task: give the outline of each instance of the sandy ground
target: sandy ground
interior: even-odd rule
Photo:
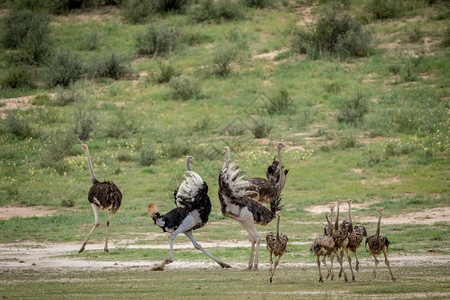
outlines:
[[[5,105],[1,107],[0,108],[0,118],[6,118],[8,109],[9,110],[15,110],[13,109],[25,110],[31,107],[32,106],[31,101],[34,100],[35,96],[34,95],[32,96],[28,96],[15,98],[1,99],[0,98],[0,102],[4,103]]]
[[[77,271],[81,271],[85,269],[94,270],[111,270],[135,268],[150,268],[162,262],[158,261],[133,261],[129,262],[84,260],[81,258],[65,258],[60,256],[76,254],[79,249],[80,245],[73,243],[60,243],[48,244],[29,243],[25,244],[0,244],[0,270],[16,269],[31,269],[44,271],[48,269],[66,272]],[[437,253],[430,253],[427,255],[390,255],[390,261],[393,266],[413,266],[425,264],[430,265],[450,265],[450,255],[445,255]],[[206,257],[204,262],[188,262],[180,260],[176,260],[171,264],[167,265],[166,270],[183,269],[196,269],[215,268],[219,266],[213,261],[208,261]],[[223,241],[215,243],[202,243],[203,248],[230,247],[250,247],[248,241]],[[170,245],[128,245],[127,249],[168,249]],[[312,258],[310,263],[291,263],[283,262],[284,266],[304,268],[317,266]],[[103,244],[87,244],[87,250],[103,252]],[[193,249],[192,244],[187,243],[174,244],[174,249]],[[373,263],[373,259],[361,259],[361,266],[371,267]],[[233,263],[232,268],[245,269],[246,263]],[[268,269],[270,264],[263,262],[259,265],[263,269]],[[109,249],[119,248],[124,249],[124,247],[112,244]],[[265,248],[265,244],[261,244],[261,249]]]
[[[19,217],[24,218],[37,216],[36,217],[48,216],[52,215],[57,212],[55,211],[57,210],[52,210],[45,206],[18,207],[6,206],[4,207],[0,207],[0,219],[5,220],[5,219],[9,219],[15,217]]]

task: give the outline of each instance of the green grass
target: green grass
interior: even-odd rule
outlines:
[[[83,80],[74,88],[81,93],[77,102],[62,106],[54,105],[51,95],[59,90],[46,88],[42,80],[46,68],[33,66],[34,86],[26,89],[0,89],[0,109],[5,109],[4,98],[41,95],[32,107],[18,114],[32,127],[32,137],[16,136],[5,118],[0,120],[0,206],[46,206],[55,212],[52,216],[0,220],[0,243],[81,242],[93,224],[94,216],[86,197],[91,183],[85,156],[78,143],[73,142],[64,159],[51,162],[52,145],[64,142],[59,133],[73,129],[75,111],[80,107],[89,107],[95,118],[93,133],[87,142],[98,179],[114,180],[124,194],[120,212],[112,219],[110,237],[117,245],[108,255],[87,249],[81,258],[91,260],[159,260],[166,257],[167,250],[127,249],[128,239],[139,245],[153,244],[168,245],[167,239],[148,217],[145,208],[154,201],[163,213],[173,208],[173,192],[184,171],[184,156],[187,151],[196,158],[193,168],[208,184],[213,207],[209,223],[194,234],[199,243],[226,240],[247,240],[247,235],[237,223],[222,216],[217,193],[217,177],[223,162],[220,150],[226,144],[233,148],[231,156],[250,177],[264,177],[266,169],[276,152],[276,142],[280,140],[297,148],[282,152],[284,163],[290,169],[283,195],[283,219],[280,228],[289,235],[291,244],[283,262],[314,262],[308,246],[322,231],[323,215],[312,215],[304,209],[309,206],[329,203],[337,199],[353,199],[354,203],[370,205],[354,212],[353,218],[377,217],[377,208],[384,207],[384,216],[389,217],[436,208],[448,207],[449,199],[448,127],[450,55],[442,45],[448,20],[436,17],[445,9],[439,0],[431,6],[421,5],[398,18],[372,22],[364,8],[364,1],[349,1],[342,9],[367,22],[376,37],[376,47],[369,57],[343,60],[326,57],[315,61],[286,52],[273,60],[254,58],[258,54],[287,50],[299,21],[303,20],[304,6],[311,6],[313,1],[302,1],[302,9],[277,5],[269,9],[247,9],[245,19],[233,22],[193,24],[186,14],[171,13],[153,17],[150,23],[134,25],[121,20],[119,9],[108,7],[53,16],[51,36],[54,40],[54,49],[63,48],[76,52],[85,64],[92,56],[115,52],[130,59],[131,73],[119,80],[105,79]],[[96,287],[100,298],[116,295],[143,297],[147,295],[172,297],[191,284],[195,286],[184,296],[191,299],[197,296],[233,298],[247,285],[249,298],[262,298],[269,292],[264,271],[259,274],[216,270],[194,270],[195,277],[183,270],[172,272],[178,288],[171,290],[162,273],[126,272],[110,272],[91,274],[109,284]],[[405,272],[404,284],[390,285],[386,277],[380,282],[368,283],[369,271],[365,271],[362,282],[344,287],[343,297],[374,297],[378,290],[388,294],[415,292],[449,292],[438,276],[444,267],[425,266],[423,270],[413,267],[399,267],[398,274]],[[383,225],[382,230],[391,240],[390,253],[427,254],[429,250],[449,254],[449,222],[430,225]],[[83,275],[76,273],[65,275],[67,280],[44,289],[45,282],[36,281],[39,274],[29,271],[30,280],[18,280],[14,272],[0,272],[3,295],[22,298],[32,289],[38,297],[46,295],[90,297],[88,287],[76,292],[85,281],[76,281]],[[300,297],[311,288],[311,293],[303,297],[330,298],[343,287],[336,283],[316,284],[316,269],[301,270],[282,268],[276,277],[281,278],[278,297]],[[179,43],[175,51],[162,58],[137,57],[135,47],[136,36],[151,24],[167,25],[176,31]],[[169,85],[153,82],[162,60],[182,75],[194,78],[201,84],[201,97],[184,101],[173,99]],[[338,103],[361,92],[367,100],[368,111],[360,123],[346,124],[337,122]],[[239,54],[228,77],[219,77],[213,73],[214,50],[228,42],[237,47]],[[289,114],[267,114],[267,95],[274,95],[281,90],[286,90],[292,103]],[[245,262],[248,258],[248,248],[211,249],[214,255],[232,262]],[[250,129],[254,120],[264,119],[272,128],[266,139],[255,139]],[[194,249],[175,251],[175,258],[187,261],[206,261],[206,257]],[[407,43],[409,25],[418,23],[426,43]],[[149,167],[139,163],[141,148],[155,148],[156,162]],[[0,79],[10,66],[11,51],[0,47]],[[100,212],[101,227],[92,235],[92,242],[103,243],[106,213]],[[82,43],[95,33],[99,33],[98,48],[85,50]],[[123,122],[123,134],[110,138],[113,120]],[[244,129],[237,135],[230,135],[227,130],[233,123]],[[274,231],[275,224],[258,228],[263,238],[268,231]],[[311,10],[313,21],[318,18],[322,7],[314,5]],[[368,234],[374,234],[376,223],[367,223]],[[191,278],[206,279],[206,288]],[[260,261],[267,261],[267,253],[262,248]],[[176,242],[187,243],[189,239],[178,236]],[[369,258],[368,253],[362,248],[359,256]],[[119,289],[124,283],[132,289]],[[220,278],[228,285],[218,285]],[[219,290],[207,289],[208,284]],[[48,277],[56,280],[56,273]],[[149,76],[138,76],[145,71]]]

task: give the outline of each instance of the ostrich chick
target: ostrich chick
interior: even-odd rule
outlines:
[[[284,254],[286,250],[288,239],[287,235],[279,232],[280,211],[276,211],[277,221],[277,226],[276,224],[277,232],[275,237],[272,232],[271,232],[266,235],[267,246],[270,256],[270,261],[271,267],[270,265],[269,273],[270,277],[269,282],[272,283],[272,279],[280,259]],[[273,264],[272,255],[276,255],[277,259],[274,266]]]
[[[376,234],[370,236],[366,238],[365,245],[367,250],[371,253],[374,258],[375,262],[375,267],[372,276],[372,280],[376,278],[376,269],[379,261],[375,256],[383,252],[385,259],[385,263],[390,271],[391,279],[395,282],[396,280],[393,275],[390,266],[389,261],[387,257],[387,251],[390,243],[388,239],[385,235],[380,234],[380,227],[383,210],[382,208],[378,211],[380,215],[377,228]]]

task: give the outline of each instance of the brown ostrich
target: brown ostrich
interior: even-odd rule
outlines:
[[[378,222],[377,230],[375,235],[372,235],[366,238],[365,245],[366,249],[371,253],[374,258],[375,262],[375,267],[372,276],[372,280],[376,278],[376,270],[379,260],[375,257],[382,252],[385,258],[385,263],[390,271],[391,279],[395,282],[396,280],[393,275],[387,255],[387,251],[390,243],[388,239],[385,235],[380,234],[380,227],[383,210],[382,208],[378,210],[380,216]]]
[[[364,236],[367,236],[367,232],[365,227],[361,225],[353,226],[351,212],[351,208],[352,200],[350,199],[346,201],[349,205],[349,221],[350,225],[349,228],[348,243],[346,247],[341,250],[341,259],[343,259],[344,251],[345,251],[352,275],[352,280],[355,281],[355,276],[352,268],[351,259],[348,252],[349,250],[355,254],[356,262],[356,266],[355,264],[356,271],[359,271],[359,262],[357,254],[357,251],[361,244],[363,240]]]
[[[289,170],[285,169],[281,162],[281,149],[287,146],[283,143],[278,141],[277,146],[277,158],[273,158],[273,163],[267,168],[266,175],[267,179],[258,177],[248,179],[249,184],[249,192],[252,191],[254,192],[253,198],[259,202],[268,203],[275,197],[277,193],[281,194],[282,189],[284,188],[286,176]],[[285,170],[282,178],[280,172],[281,169]],[[279,179],[283,178],[283,182]]]
[[[240,170],[236,163],[237,162],[229,163],[230,156],[228,147],[224,147],[223,152],[225,156],[224,164],[219,176],[219,189],[218,194],[221,205],[221,210],[224,216],[235,219],[247,232],[251,243],[251,249],[250,258],[247,270],[258,270],[259,247],[261,239],[256,229],[255,225],[267,225],[275,218],[276,212],[281,209],[280,205],[281,199],[280,195],[281,189],[270,201],[270,210],[259,202],[255,200],[250,196],[251,192],[251,184],[240,175]],[[284,177],[285,173],[281,164],[280,176],[279,183],[284,182]]]
[[[276,224],[277,231],[275,237],[272,232],[268,233],[266,236],[267,248],[269,252],[270,256],[270,266],[269,273],[270,277],[269,282],[272,283],[272,279],[280,259],[284,254],[286,250],[288,239],[287,235],[279,232],[280,215],[280,211],[276,211],[277,221],[277,226]],[[272,255],[276,255],[277,259],[274,266],[273,264]]]
[[[343,200],[337,200],[337,211],[334,230],[333,231],[333,239],[335,243],[334,247],[334,251],[331,252],[330,258],[331,264],[330,271],[327,276],[327,279],[330,275],[332,280],[334,279],[333,264],[334,259],[336,256],[339,264],[340,264],[342,272],[344,275],[345,281],[348,281],[347,275],[343,267],[343,261],[342,257],[338,253],[339,248],[345,248],[348,243],[349,222],[345,221],[343,223],[340,227],[339,224],[339,207]]]
[[[313,243],[310,249],[315,254],[317,258],[317,262],[319,273],[319,282],[323,282],[323,278],[321,273],[320,262],[320,256],[324,256],[322,262],[328,270],[326,263],[326,256],[328,256],[334,251],[336,251],[334,247],[335,243],[333,237],[333,233],[334,229],[328,217],[328,212],[324,213],[328,225],[324,229],[324,234],[316,239]],[[332,207],[333,212],[334,207]],[[330,273],[330,270],[327,272]]]
[[[117,212],[121,204],[122,196],[121,192],[115,184],[111,181],[100,182],[96,179],[92,165],[87,145],[82,143],[81,147],[85,152],[87,159],[92,182],[93,184],[88,193],[88,200],[93,210],[95,217],[94,225],[84,240],[81,248],[78,253],[83,252],[88,241],[95,229],[99,226],[98,213],[98,209],[104,210],[107,209],[109,213],[106,225],[106,239],[104,249],[104,251],[108,252],[108,234],[111,217]]]

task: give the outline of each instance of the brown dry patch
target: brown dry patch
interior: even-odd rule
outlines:
[[[37,217],[50,216],[57,212],[56,211],[56,210],[49,209],[48,207],[42,206],[20,207],[14,207],[9,206],[5,207],[0,207],[0,219],[6,220],[15,217],[25,218],[30,217]]]
[[[31,107],[32,105],[31,103],[33,99],[34,101],[35,96],[33,95],[31,96],[27,96],[15,98],[1,99],[0,101],[6,105],[2,107],[0,107],[0,117],[4,119],[5,117],[6,119],[7,111],[12,110],[25,110]]]
[[[306,207],[305,206],[305,211],[307,211],[313,214],[321,214],[325,212],[329,212],[330,210],[330,206],[334,206],[336,204],[335,201],[333,201],[326,204],[317,205]],[[369,202],[365,203],[352,203],[352,211],[357,210],[358,210],[369,207],[371,205],[377,202]],[[347,211],[348,211],[348,207],[347,203],[341,203],[340,208],[340,213]]]
[[[361,183],[364,185],[387,185],[396,183],[400,183],[402,180],[398,177],[391,177],[393,178],[389,178],[377,181],[373,180],[374,181],[361,180]]]
[[[385,138],[381,137],[373,137],[375,138],[371,138],[361,139],[360,142],[362,144],[370,144],[375,142],[379,142],[385,140]]]
[[[363,169],[356,168],[351,170],[353,171],[353,172],[357,174],[362,174],[363,170]]]
[[[450,222],[450,207],[437,207],[439,208],[426,209],[422,211],[405,214],[382,218],[382,224],[390,224],[388,225],[397,224],[422,224],[431,225],[437,222]],[[361,222],[369,222],[374,223],[378,222],[378,217],[365,217],[360,219]]]
[[[273,51],[257,55],[254,56],[254,58],[259,59],[274,60],[278,54],[286,50],[276,50],[274,51]]]
[[[314,19],[312,15],[312,9],[319,4],[316,2],[311,6],[306,6],[306,7],[299,4],[300,5],[295,5],[294,8],[296,12],[299,16],[298,20],[295,25],[304,26],[308,26],[312,24]]]

